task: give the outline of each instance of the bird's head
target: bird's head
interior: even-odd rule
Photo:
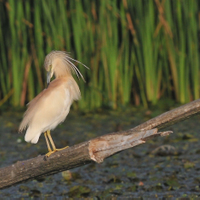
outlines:
[[[80,77],[85,81],[83,76],[79,70],[72,62],[73,61],[83,65],[85,68],[89,69],[87,66],[76,60],[70,57],[66,52],[62,51],[52,51],[45,57],[44,68],[46,69],[47,73],[47,85],[49,85],[51,79],[54,74],[55,74],[56,77],[67,75],[65,74],[71,75],[71,71],[72,72],[76,74],[79,79]]]

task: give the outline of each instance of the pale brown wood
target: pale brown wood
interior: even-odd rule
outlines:
[[[45,155],[40,155],[35,158],[23,161],[19,161],[11,166],[5,167],[0,169],[0,188],[2,188],[30,179],[53,174],[69,169],[75,168],[95,161],[99,163],[102,162],[106,158],[118,152],[132,147],[146,142],[143,140],[151,137],[155,137],[165,133],[158,133],[157,131],[158,129],[149,130],[140,132],[135,132],[131,130],[120,132],[108,134],[76,145],[55,153],[50,156],[51,157],[46,158]]]
[[[146,122],[139,125],[132,129],[132,130],[136,131],[141,130],[149,130],[154,128],[158,128],[159,130],[170,126],[180,121],[186,120],[187,119],[199,113],[200,111],[200,99],[196,100],[181,106],[170,111],[164,113],[154,118],[149,120]]]
[[[133,147],[137,145],[145,143],[145,141],[157,136],[163,136],[167,135],[171,133],[170,131],[164,132],[158,132],[159,129],[165,128],[179,121],[184,120],[200,112],[200,100],[197,100],[167,112],[144,123],[132,129],[125,131],[114,133],[108,134],[82,143],[68,148],[53,154],[48,158],[44,156],[39,155],[38,157],[23,161],[19,161],[12,165],[0,169],[0,188],[4,188],[20,182],[43,176],[54,174],[62,171],[78,167],[89,163],[94,161],[98,163],[103,162],[104,159],[126,149]]]

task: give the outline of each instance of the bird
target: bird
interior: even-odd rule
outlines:
[[[19,133],[26,129],[25,138],[24,136],[25,141],[35,144],[37,143],[39,139],[41,134],[44,133],[45,138],[47,146],[48,152],[45,157],[47,157],[56,152],[64,149],[68,147],[68,146],[61,149],[57,149],[51,136],[50,131],[54,129],[61,123],[64,121],[68,114],[73,101],[78,101],[81,97],[81,93],[79,87],[72,74],[75,73],[78,78],[81,78],[85,81],[84,77],[76,66],[73,62],[81,64],[88,69],[88,67],[80,62],[70,57],[68,53],[64,51],[60,51],[54,50],[49,53],[45,58],[44,67],[47,72],[47,87],[33,99],[27,104],[27,109],[24,114],[22,121],[19,127]],[[55,79],[50,81],[54,74]]]

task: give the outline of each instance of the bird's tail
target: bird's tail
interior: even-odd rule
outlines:
[[[37,143],[41,134],[40,132],[38,133],[39,132],[32,129],[29,127],[26,132],[25,137],[25,141],[28,142],[35,144]]]

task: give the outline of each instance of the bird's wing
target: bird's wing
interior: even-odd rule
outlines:
[[[63,112],[70,107],[71,103],[70,91],[67,87],[67,84],[61,84],[61,80],[55,80],[50,83],[50,84],[48,88],[44,90],[38,95],[28,104],[28,108],[24,115],[24,117],[20,125],[19,130],[20,131],[21,131],[27,128],[27,126],[37,126],[39,130],[40,129],[43,129],[48,126],[54,123],[55,123],[55,121],[59,120],[60,115],[63,115]]]
[[[41,98],[46,94],[44,93],[48,93],[47,90],[48,89],[45,89],[40,93],[32,100],[27,104],[28,107],[25,113],[24,114],[23,119],[19,127],[19,132],[21,132],[25,129],[26,129],[28,125],[34,114],[34,110],[37,109],[37,105],[40,105]]]

